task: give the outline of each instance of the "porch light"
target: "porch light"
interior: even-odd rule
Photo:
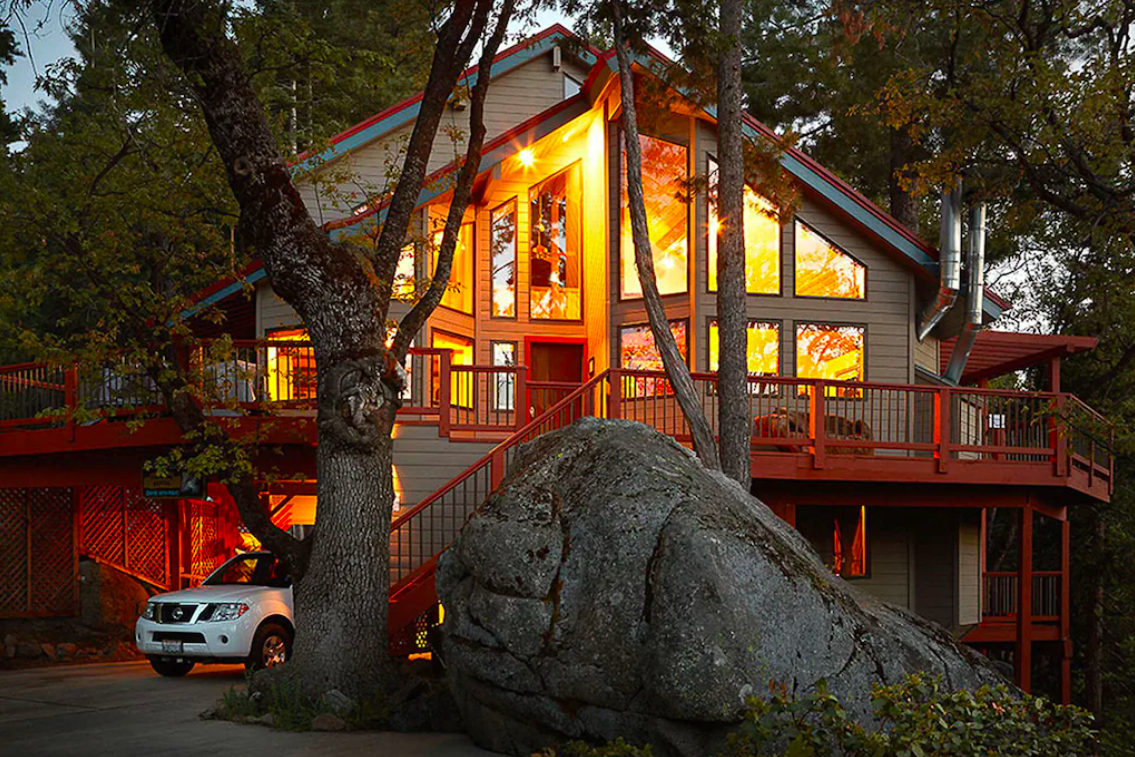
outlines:
[[[518,160],[523,167],[528,168],[533,167],[536,159],[533,150],[530,148],[523,148],[517,155]]]

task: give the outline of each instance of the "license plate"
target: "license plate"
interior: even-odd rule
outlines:
[[[162,640],[162,651],[165,653],[170,653],[179,654],[183,652],[183,642],[179,640]]]

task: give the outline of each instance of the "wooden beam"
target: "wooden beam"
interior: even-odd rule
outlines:
[[[1072,646],[1070,634],[1070,522],[1066,520],[1061,525],[1061,601],[1060,614],[1061,652],[1060,695],[1062,704],[1071,704],[1071,666]]]
[[[1047,384],[1049,392],[1059,393],[1061,390],[1060,386],[1061,380],[1061,359],[1060,355],[1055,355],[1049,361],[1047,367]]]
[[[1019,533],[1018,607],[1017,616],[1017,635],[1014,662],[1016,682],[1021,689],[1027,692],[1031,691],[1032,645],[1032,591],[1033,569],[1033,511],[1029,505],[1020,511],[1021,522]]]

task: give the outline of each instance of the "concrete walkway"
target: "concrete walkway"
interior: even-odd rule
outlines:
[[[445,734],[349,733],[293,733],[276,731],[263,727],[201,720],[197,717],[230,687],[244,684],[242,666],[200,666],[184,679],[167,679],[154,674],[146,662],[59,666],[0,672],[0,755],[19,757],[46,755],[81,755],[88,757],[128,755],[271,755],[277,757],[300,755],[394,755],[410,757],[492,757],[492,753],[475,748],[465,736]]]

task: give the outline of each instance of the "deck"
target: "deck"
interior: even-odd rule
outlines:
[[[840,382],[782,377],[750,377],[747,409],[753,420],[753,476],[757,479],[1063,487],[1091,498],[1108,501],[1113,485],[1113,462],[1108,448],[1112,429],[1105,419],[1071,394],[1009,391],[961,387]],[[440,437],[455,441],[502,441],[569,396],[573,399],[559,410],[556,424],[586,415],[642,421],[686,443],[690,435],[664,373],[609,369],[583,385],[530,381],[525,367],[451,365],[449,351],[416,348],[409,359],[409,384],[399,416],[401,423],[437,426]],[[95,454],[115,450],[143,450],[181,443],[180,429],[165,413],[159,394],[147,380],[120,369],[24,365],[0,367],[0,460],[34,466],[32,458],[58,454]],[[207,413],[237,436],[254,435],[265,443],[309,447],[315,440],[316,370],[310,346],[300,342],[249,341],[200,348],[192,358]],[[715,373],[695,373],[693,377],[706,416],[716,425],[718,402]]]

